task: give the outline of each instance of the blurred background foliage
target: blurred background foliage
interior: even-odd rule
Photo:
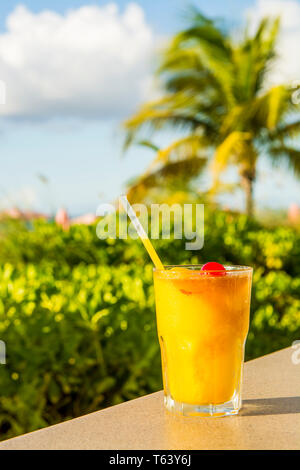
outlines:
[[[73,225],[66,231],[54,223],[39,221],[30,224],[18,221],[2,220],[0,251],[0,336],[7,346],[7,364],[0,367],[0,418],[1,440],[152,392],[162,388],[159,347],[156,335],[155,312],[152,278],[152,266],[139,240],[98,240],[95,225]],[[300,337],[300,263],[300,234],[294,227],[267,227],[244,215],[207,209],[205,215],[205,245],[201,251],[185,251],[184,240],[154,240],[164,264],[194,263],[215,260],[225,263],[253,265],[254,269],[253,291],[251,310],[251,325],[246,348],[246,360],[251,359],[287,346]]]

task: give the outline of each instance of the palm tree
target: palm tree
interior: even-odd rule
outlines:
[[[279,27],[278,19],[263,19],[252,35],[247,27],[238,39],[233,37],[221,26],[193,9],[189,27],[185,30],[176,34],[162,54],[159,67],[157,71],[164,93],[159,99],[145,104],[129,119],[125,122],[126,136],[125,148],[140,140],[145,132],[153,132],[170,127],[181,132],[181,137],[166,148],[159,150],[152,166],[141,179],[141,184],[152,172],[168,173],[169,166],[181,161],[181,166],[177,171],[183,171],[192,159],[200,164],[194,173],[189,173],[190,177],[195,177],[203,168],[203,163],[210,159],[216,183],[221,172],[232,164],[237,167],[246,198],[246,211],[250,216],[253,212],[253,187],[256,177],[257,160],[260,155],[268,155],[274,164],[284,159],[296,174],[300,176],[300,151],[292,141],[300,132],[300,125],[296,106],[291,102],[292,88],[288,85],[269,85],[269,74],[276,56],[275,51]]]

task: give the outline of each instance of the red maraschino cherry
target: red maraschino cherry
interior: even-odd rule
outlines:
[[[201,271],[208,271],[208,272],[204,274],[216,276],[224,275],[226,274],[226,270],[224,266],[222,264],[215,262],[208,262],[202,266]]]

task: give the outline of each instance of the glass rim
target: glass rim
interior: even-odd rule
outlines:
[[[182,265],[164,265],[164,269],[153,267],[153,271],[158,273],[162,273],[166,272],[170,273],[174,272],[175,275],[176,271],[172,271],[173,268],[183,268],[188,269],[195,274],[203,274],[203,272],[210,273],[219,273],[221,270],[209,270],[201,271],[201,269],[205,264],[186,264]],[[249,266],[241,265],[226,265],[225,263],[224,267],[226,271],[226,274],[243,273],[248,273],[253,272],[253,267]]]

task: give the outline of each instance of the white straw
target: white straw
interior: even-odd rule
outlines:
[[[129,217],[135,228],[138,234],[141,239],[147,239],[148,237],[144,229],[137,216],[129,202],[125,194],[120,196],[120,201],[124,209]]]
[[[137,232],[143,243],[145,248],[157,269],[164,270],[164,267],[155,250],[148,236],[138,218],[135,212],[127,199],[126,195],[122,195],[120,198],[120,202],[129,217]]]

